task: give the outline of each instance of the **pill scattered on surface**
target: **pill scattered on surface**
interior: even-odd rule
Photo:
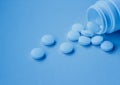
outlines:
[[[104,40],[103,36],[94,36],[93,38],[92,36],[91,43],[94,45],[100,45],[103,41]]]
[[[100,28],[98,24],[94,22],[88,22],[86,26],[86,29],[94,33],[98,32]]]
[[[69,31],[67,35],[67,38],[71,41],[78,41],[79,37],[80,37],[80,33],[76,31],[72,31],[74,30],[70,31]]]
[[[88,30],[81,30],[81,34],[87,37],[93,37],[95,34],[92,32]]]
[[[109,41],[105,41],[100,45],[102,46],[100,46],[102,50],[108,52],[108,51],[112,51],[114,47],[113,43]]]
[[[69,54],[73,52],[74,48],[74,46],[69,42],[64,42],[66,43],[62,43],[60,46],[61,53],[62,52],[65,54]]]
[[[85,27],[81,24],[77,23],[75,24],[73,24],[72,29],[74,31],[81,32],[81,29],[82,31]]]
[[[44,49],[40,48],[33,48],[31,51],[31,55],[33,59],[38,60],[43,59],[41,58],[45,57],[45,53]]]
[[[91,41],[92,40],[88,37],[84,36],[80,36],[79,39],[79,41],[78,41],[80,45],[87,46],[85,45],[90,45]]]
[[[42,43],[47,46],[51,46],[55,44],[55,40],[53,36],[51,35],[44,35],[41,40]]]

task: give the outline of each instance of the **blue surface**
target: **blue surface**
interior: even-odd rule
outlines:
[[[111,53],[108,53],[104,52],[97,47],[92,46],[88,47],[83,47],[77,44],[75,44],[75,48],[76,48],[74,55],[68,56],[63,54],[58,50],[59,48],[60,43],[64,42],[66,39],[65,37],[67,32],[69,31],[73,23],[80,22],[84,24],[86,20],[85,16],[86,10],[89,6],[95,2],[95,0],[0,0],[0,11],[1,9],[0,18],[0,58],[0,85],[120,85],[120,31],[109,35],[106,35],[105,38],[115,43],[116,47],[115,51]],[[55,47],[51,48],[45,48],[48,55],[46,59],[45,60],[41,62],[37,62],[32,59],[30,55],[30,52],[32,48],[36,47],[40,47],[40,40],[43,34],[53,34],[57,39],[57,43],[58,42]]]

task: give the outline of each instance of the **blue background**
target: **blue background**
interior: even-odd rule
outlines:
[[[83,47],[78,44],[74,44],[76,49],[74,54],[70,56],[65,55],[60,52],[59,50],[59,46],[61,42],[67,41],[66,38],[66,34],[71,28],[72,24],[80,22],[81,23],[85,24],[86,22],[86,11],[89,6],[95,3],[96,0],[0,0],[0,56],[0,85],[120,85],[120,31],[117,32],[112,34],[108,35],[105,36],[106,39],[111,41],[114,42],[114,43],[116,47],[114,51],[110,53],[103,52],[99,47],[89,46],[91,47]],[[41,47],[40,42],[41,37],[45,34],[51,34],[55,36],[57,40],[57,44],[56,46],[52,48],[48,48],[44,47],[42,48],[45,48],[48,55],[46,59],[45,60],[41,62],[37,62],[32,59],[30,55],[30,52],[32,48],[37,47]]]

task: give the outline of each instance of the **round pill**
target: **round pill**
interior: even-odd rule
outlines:
[[[100,45],[102,46],[100,46],[103,51],[111,51],[114,47],[113,43],[109,41],[105,41]]]
[[[44,45],[49,46],[54,45],[55,41],[54,37],[51,35],[44,35],[41,40],[41,41]]]
[[[81,34],[87,37],[93,37],[95,34],[92,32],[88,30],[81,30]]]
[[[42,59],[45,55],[45,51],[41,48],[33,48],[31,51],[31,55],[33,59],[38,60]]]
[[[95,36],[91,39],[91,43],[94,45],[100,45],[103,41],[104,40],[102,36]]]
[[[75,31],[70,31],[69,33],[68,31],[67,38],[71,41],[78,41],[80,35],[79,32]]]
[[[77,23],[72,25],[72,30],[74,31],[81,32],[82,29],[83,31],[84,27],[82,24]]]
[[[64,43],[63,42],[60,46],[60,49],[63,53],[68,54],[72,52],[73,52],[74,48],[74,47],[71,43],[67,42]]]
[[[79,39],[79,41],[78,41],[80,45],[85,45],[85,46],[90,44],[91,42],[90,38],[85,36],[80,36]]]
[[[94,33],[98,32],[100,28],[98,24],[94,22],[88,22],[86,28],[88,30]]]

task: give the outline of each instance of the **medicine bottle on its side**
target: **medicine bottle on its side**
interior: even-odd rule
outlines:
[[[120,0],[100,0],[98,1],[93,5],[88,8],[87,12],[87,16],[88,22],[90,22],[97,23],[99,26],[100,27],[98,31],[96,31],[96,34],[101,34],[110,33],[120,30]]]

